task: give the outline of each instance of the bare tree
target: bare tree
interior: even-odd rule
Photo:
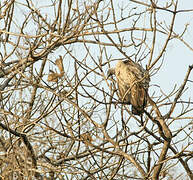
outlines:
[[[185,178],[193,179],[193,151],[192,127],[193,100],[191,96],[187,101],[186,89],[192,86],[191,72],[193,65],[189,64],[184,79],[180,86],[175,86],[171,92],[165,93],[153,79],[162,70],[165,60],[165,53],[169,51],[168,44],[176,40],[191,52],[193,48],[184,37],[189,28],[188,24],[183,24],[184,28],[181,34],[176,32],[175,28],[176,16],[188,16],[192,9],[178,9],[178,1],[173,0],[161,1],[148,0],[144,2],[139,0],[122,1],[104,0],[89,1],[55,0],[39,1],[23,0],[2,0],[0,4],[0,76],[1,80],[0,91],[0,128],[0,175],[1,179],[137,179],[180,179]],[[107,70],[119,60],[131,59],[145,68],[151,76],[148,104],[142,116],[144,122],[143,124],[140,117],[132,114],[130,106],[120,101],[115,78],[107,79]],[[172,70],[168,68],[168,75]]]

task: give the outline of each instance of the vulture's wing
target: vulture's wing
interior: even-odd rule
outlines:
[[[121,81],[117,79],[117,81],[120,97],[121,101],[126,102],[124,103],[130,104],[130,92],[129,88],[131,88],[129,86],[125,86],[125,84]]]

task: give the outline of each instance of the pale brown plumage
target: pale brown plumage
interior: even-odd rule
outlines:
[[[108,76],[115,74],[116,77],[119,90],[120,98],[122,101],[132,105],[132,113],[136,115],[140,115],[142,114],[147,103],[147,100],[149,84],[150,80],[148,72],[139,65],[131,60],[127,60],[125,61],[118,61],[115,68],[111,68],[108,72]]]

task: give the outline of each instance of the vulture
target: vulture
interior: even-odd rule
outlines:
[[[141,116],[144,111],[144,109],[147,103],[148,95],[148,91],[150,79],[148,71],[143,68],[142,66],[137,63],[136,63],[129,59],[129,60],[122,61],[118,61],[115,67],[116,68],[111,68],[108,70],[107,77],[110,77],[111,75],[115,75],[118,86],[120,98],[122,102],[133,105],[132,106],[132,114]]]

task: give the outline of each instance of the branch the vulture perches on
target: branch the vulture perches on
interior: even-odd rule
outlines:
[[[148,91],[150,79],[149,73],[141,66],[137,63],[136,63],[131,60],[127,60],[123,61],[120,61],[116,64],[115,68],[111,68],[108,70],[107,77],[114,75],[116,76],[119,92],[120,97],[123,102],[127,103],[132,105],[132,113],[135,115],[141,115],[144,111],[144,109],[147,103],[148,97]]]

